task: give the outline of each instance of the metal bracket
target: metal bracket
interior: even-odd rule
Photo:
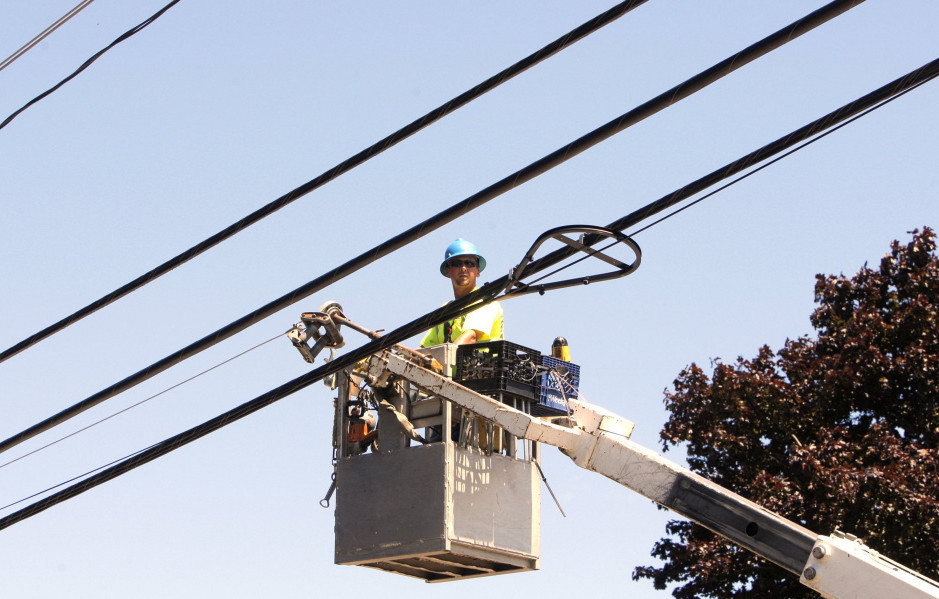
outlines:
[[[891,560],[871,549],[854,536],[837,531],[830,536],[819,536],[812,548],[810,556],[801,573],[800,582],[818,592],[824,597],[851,597],[864,598],[901,597],[905,599],[922,599],[939,597],[939,584]]]

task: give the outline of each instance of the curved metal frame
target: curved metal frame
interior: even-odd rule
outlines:
[[[510,271],[505,297],[514,297],[536,292],[543,294],[547,291],[562,288],[599,282],[618,278],[629,275],[637,269],[641,261],[641,249],[632,239],[623,233],[602,227],[589,225],[567,225],[548,230],[537,239],[517,266]],[[535,253],[549,239],[555,239],[580,252],[584,253],[589,257],[597,258],[615,267],[616,270],[599,274],[579,277],[548,283],[533,285],[522,283],[521,280]],[[599,238],[611,238],[629,247],[637,257],[631,264],[627,264],[585,244],[584,237],[589,234],[599,242]],[[575,241],[566,235],[570,233],[581,233],[580,239]]]

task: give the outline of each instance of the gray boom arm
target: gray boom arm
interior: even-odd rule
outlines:
[[[394,354],[387,352],[370,358],[369,373],[378,384],[392,375],[408,380],[429,393],[440,396],[493,422],[515,436],[558,447],[579,466],[603,475],[798,575],[803,583],[829,597],[856,597],[939,598],[939,585],[877,554],[853,538],[844,535],[820,536],[710,481],[630,440],[633,423],[597,406],[571,399],[572,426],[563,426],[523,413],[493,399],[481,395]]]

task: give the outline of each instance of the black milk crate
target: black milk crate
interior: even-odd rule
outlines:
[[[462,345],[457,348],[455,382],[482,394],[491,395],[499,393],[515,398],[530,401],[538,400],[540,389],[540,376],[538,372],[541,362],[541,352],[506,341],[501,340]]]
[[[541,359],[542,366],[550,370],[540,376],[540,392],[538,401],[531,406],[531,414],[538,416],[549,416],[564,415],[568,413],[564,398],[576,397],[580,379],[580,367],[573,363],[561,360],[552,356],[544,355]],[[553,369],[564,370],[565,374],[561,375],[563,386],[563,396],[557,379],[551,371]]]

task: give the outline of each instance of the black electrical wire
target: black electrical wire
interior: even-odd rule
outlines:
[[[96,53],[71,74],[54,86],[28,102],[22,107],[5,119],[0,125],[1,130],[20,114],[57,90],[88,67],[101,56],[115,46],[136,34],[160,17],[181,0],[173,0],[166,5],[146,20],[124,33],[107,46]]]
[[[145,451],[150,448],[137,451],[127,456],[112,461],[108,463],[47,488],[41,491],[36,492],[29,496],[20,499],[4,506],[0,507],[0,511],[2,511],[41,495],[72,482],[102,470],[108,467],[122,462]]]
[[[217,369],[280,338],[282,333],[274,337],[245,350],[177,383],[109,415],[95,421],[81,428],[9,461],[0,464],[0,469],[4,468],[86,431],[107,421],[153,400]]]
[[[174,353],[15,435],[0,443],[1,453],[83,412],[222,341],[286,307],[326,287],[439,228],[504,193],[540,175],[634,124],[674,104],[728,74],[857,5],[864,0],[836,0],[828,4],[615,119],[439,213],[309,282]]]
[[[839,122],[836,126],[826,129],[822,133],[812,130],[798,137],[798,146],[792,147],[793,143],[787,143],[786,148],[790,148],[785,152],[728,182],[642,227],[629,233],[629,237],[634,237],[676,215],[767,168],[793,154],[819,141],[872,112],[929,82],[936,75],[926,76],[929,78],[918,78],[916,84],[908,87],[896,81],[903,90],[882,100],[859,113],[853,112],[851,118]],[[587,255],[556,269],[529,283],[528,286],[535,286],[539,280],[545,279],[590,257]],[[764,148],[749,155],[753,160],[750,165],[756,164],[765,159],[760,157]],[[721,180],[751,167],[745,166],[728,172]],[[683,194],[680,200],[671,203],[663,209],[667,209],[688,198],[689,194]],[[620,243],[620,241],[614,241],[598,250],[603,252]],[[742,159],[746,165],[750,161]],[[722,171],[714,171],[713,175]]]
[[[813,144],[872,112],[912,91],[928,82],[932,78],[922,80],[913,86],[906,88],[902,91],[883,100],[873,106],[833,127],[776,157],[747,172],[687,204],[631,233],[630,236],[634,236],[670,218],[765,169],[808,146]]]
[[[440,323],[457,317],[495,299],[509,284],[508,274],[496,281],[488,283],[463,297],[407,323],[382,337],[366,343],[355,350],[286,383],[206,422],[156,444],[101,472],[0,519],[0,531],[181,447],[274,403],[370,356],[403,341]],[[708,181],[713,185],[717,176],[729,177],[754,164],[801,142],[889,98],[939,76],[939,58],[916,70],[745,156],[615,222],[620,223],[635,222],[638,214],[646,218],[687,198]],[[532,263],[525,270],[531,275],[557,264],[559,254],[571,254],[566,250],[560,250]]]
[[[747,170],[774,155],[784,151],[880,103],[939,76],[939,59],[937,59],[804,126],[717,170],[607,225],[608,229],[622,232],[652,216],[670,208],[725,179]],[[529,267],[539,272],[570,257],[575,251],[567,248],[562,248],[532,263]],[[600,240],[587,238],[582,243],[592,245]]]
[[[461,309],[476,308],[467,296],[419,318],[385,336],[367,343],[359,348],[255,398],[227,412],[188,430],[151,446],[112,466],[71,486],[0,519],[0,531],[62,502],[119,476],[251,414],[313,384],[329,375],[351,366],[372,354],[400,342],[429,327],[430,323],[450,319],[459,315]],[[476,298],[496,295],[500,290],[496,285],[488,284],[472,294]]]
[[[477,85],[309,181],[278,198],[210,237],[70,315],[32,335],[0,353],[0,363],[169,272],[273,213],[383,152],[428,126],[562,50],[617,19],[648,0],[627,0],[588,21],[532,54]]]

